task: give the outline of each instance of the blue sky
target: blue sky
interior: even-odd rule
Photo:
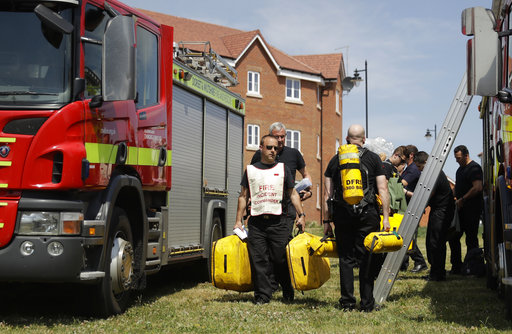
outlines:
[[[491,7],[491,0],[441,0],[419,1],[392,0],[380,1],[321,0],[317,1],[306,0],[284,1],[267,0],[257,1],[207,1],[155,0],[122,0],[128,5],[178,16],[222,25],[248,31],[259,29],[269,44],[291,55],[332,53],[343,52],[347,74],[352,76],[355,69],[364,69],[364,61],[368,61],[368,130],[369,138],[381,137],[395,146],[405,144],[415,144],[419,149],[430,153],[435,140],[427,141],[424,136],[427,128],[432,130],[436,124],[438,133],[465,70],[465,46],[468,38],[461,33],[460,15],[464,8],[477,6]],[[468,147],[471,157],[480,163],[477,154],[482,151],[482,131],[477,106],[481,98],[475,96],[453,146],[463,144]],[[365,124],[365,84],[363,82],[343,98],[343,139],[349,125],[353,123]],[[454,178],[457,165],[451,154],[445,165],[444,170],[448,176]]]

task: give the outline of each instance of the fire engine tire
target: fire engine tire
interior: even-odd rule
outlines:
[[[211,266],[213,254],[212,253],[212,246],[213,242],[218,240],[223,237],[222,228],[222,222],[219,216],[214,214],[213,218],[209,236],[210,236],[208,246],[207,244],[208,250],[207,264],[206,262],[207,268],[206,272],[208,276],[208,281],[212,282],[211,281]]]
[[[133,249],[133,238],[130,226],[129,220],[124,210],[115,207],[112,215],[111,226],[109,230],[108,242],[106,252],[109,257],[105,262],[104,268],[105,276],[98,287],[100,311],[101,315],[108,316],[115,314],[119,314],[125,311],[131,300],[131,288],[133,285],[133,269],[135,261]]]

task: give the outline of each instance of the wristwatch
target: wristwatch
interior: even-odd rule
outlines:
[[[298,216],[299,218],[304,216],[305,217],[306,216],[305,213],[300,213]]]

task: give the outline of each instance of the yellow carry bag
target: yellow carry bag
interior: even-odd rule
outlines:
[[[396,229],[397,232],[399,228],[404,216],[402,214],[396,213],[395,214],[389,217],[390,229],[392,230]],[[381,214],[380,219],[380,227],[382,231],[383,229],[383,217]],[[412,250],[413,241],[411,241],[411,242],[409,245],[408,250]]]
[[[341,145],[338,149],[338,157],[341,170],[341,179],[343,191],[343,198],[348,204],[353,205],[358,204],[363,199],[364,195],[360,166],[359,151],[357,146],[352,144],[347,144],[345,145]]]
[[[311,255],[338,258],[337,245],[336,241],[334,236],[325,235],[322,238],[314,236],[309,243],[310,250],[309,251]]]
[[[253,287],[249,255],[246,241],[242,241],[237,235],[230,235],[214,242],[212,246],[211,277],[213,285],[217,288],[242,292],[252,291]]]
[[[367,235],[364,241],[365,248],[372,253],[381,253],[398,251],[403,245],[403,238],[396,232],[396,228],[392,231],[388,232],[373,232]]]
[[[292,285],[296,290],[303,291],[319,288],[330,278],[330,263],[328,257],[316,256],[310,254],[310,244],[311,240],[318,237],[304,231],[292,239],[289,243],[286,248],[287,259]]]

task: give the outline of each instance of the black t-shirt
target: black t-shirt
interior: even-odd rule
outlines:
[[[287,190],[294,187],[294,182],[289,169],[286,165],[284,166],[285,172],[284,183],[283,185],[284,189],[283,194],[283,198],[287,200],[289,198],[286,194],[286,190]],[[273,167],[278,163],[270,164],[265,164],[259,161],[259,162],[254,163],[253,166],[259,169],[268,169]],[[245,170],[240,185],[244,187],[249,189],[249,185],[247,175],[247,170]]]
[[[472,160],[470,163],[463,167],[458,167],[456,174],[455,195],[457,198],[461,198],[471,189],[473,185],[473,181],[478,180],[483,180],[483,173],[481,168],[479,164]],[[467,201],[474,199],[472,198]]]
[[[281,162],[285,164],[289,169],[291,173],[293,180],[295,181],[296,170],[302,170],[306,165],[304,159],[301,153],[297,149],[285,146],[284,146],[282,151],[276,155],[276,162]],[[261,160],[261,150],[257,150],[253,156],[250,164],[253,165]]]
[[[379,156],[375,152],[368,151],[360,158],[360,162],[368,171],[368,177],[365,177],[364,172],[362,173],[363,189],[366,189],[368,181],[369,183],[369,187],[373,187],[374,194],[378,194],[377,184],[376,181],[376,177],[381,175],[385,175],[384,169],[382,165],[382,161]],[[339,161],[337,153],[330,161],[324,174],[324,176],[332,179],[335,194],[342,192],[341,177],[339,166]]]
[[[404,180],[409,184],[404,188],[408,191],[414,192],[416,186],[419,180],[421,173],[415,163],[411,163],[403,172],[401,178],[402,179]]]
[[[444,172],[440,170],[440,173],[437,179],[432,191],[432,195],[429,200],[428,205],[433,209],[454,209],[454,202],[453,193],[448,180]]]
[[[397,168],[388,160],[383,161],[382,164],[385,174],[385,175],[388,180],[395,175],[398,176],[398,172]]]

